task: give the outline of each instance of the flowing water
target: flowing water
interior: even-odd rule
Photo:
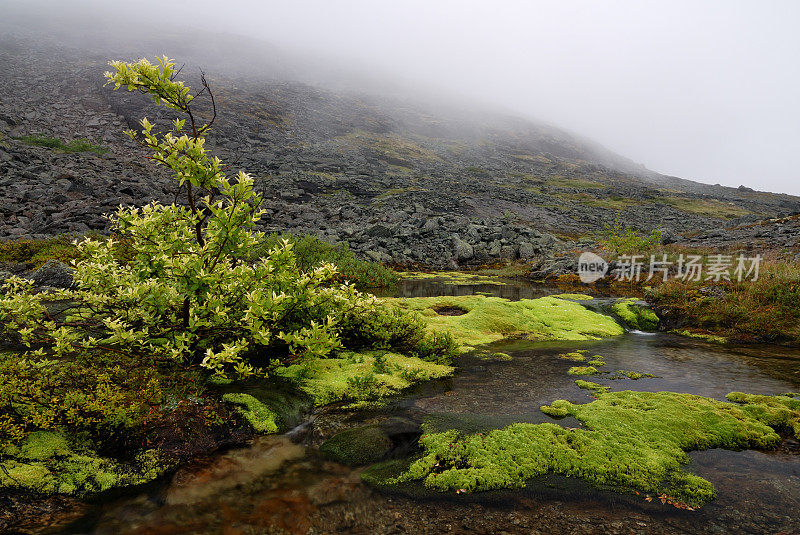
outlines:
[[[460,371],[454,378],[424,386],[381,411],[361,412],[324,411],[314,416],[313,423],[290,435],[261,437],[246,447],[215,454],[183,468],[168,479],[119,497],[86,505],[79,520],[43,532],[115,534],[219,533],[226,534],[282,533],[800,533],[800,445],[791,439],[774,452],[712,450],[692,453],[689,470],[711,481],[717,489],[718,499],[697,512],[682,511],[657,503],[646,503],[639,497],[596,491],[576,480],[546,478],[518,491],[418,499],[375,491],[361,482],[360,471],[321,458],[316,448],[321,440],[341,429],[397,415],[420,423],[424,419],[470,430],[498,428],[515,421],[536,422],[553,421],[538,408],[558,398],[588,403],[590,394],[577,388],[566,371],[573,363],[557,358],[559,353],[581,349],[604,356],[607,370],[633,370],[658,376],[636,380],[592,378],[617,390],[679,391],[722,399],[731,390],[767,395],[800,390],[800,351],[763,345],[720,346],[670,335],[633,333],[602,341],[559,343],[505,342],[494,347],[513,356],[512,361],[485,361],[469,356],[459,361]],[[513,298],[536,297],[556,292],[552,289],[522,284],[446,286],[434,280],[405,283],[400,290],[404,296],[487,293]],[[581,423],[566,418],[557,423],[575,428]]]

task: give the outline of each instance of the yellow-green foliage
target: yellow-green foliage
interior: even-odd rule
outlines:
[[[571,367],[567,372],[568,374],[573,375],[583,376],[588,375],[594,375],[600,372],[595,367],[591,366],[577,366],[575,367]]]
[[[606,364],[605,361],[598,359],[594,358],[596,359],[590,360],[587,363],[588,365],[597,367],[598,366],[603,366]]]
[[[572,301],[550,297],[512,301],[496,297],[474,295],[470,296],[452,296],[391,299],[387,300],[403,308],[420,312],[430,329],[451,333],[464,350],[506,338],[519,337],[535,340],[586,340],[622,334],[624,330],[610,318],[591,311]],[[457,307],[468,312],[462,315],[450,316],[436,314],[435,309],[441,307]]]
[[[96,452],[71,444],[62,434],[40,431],[31,434],[18,446],[10,446],[4,449],[0,458],[0,487],[47,493],[80,494],[103,491],[118,486],[144,483],[161,475],[168,467],[161,464],[155,450],[141,452],[131,464],[122,464],[116,461],[98,456]]]
[[[344,352],[340,358],[319,359],[278,369],[276,373],[284,377],[297,381],[302,389],[314,399],[315,403],[321,405],[342,401],[372,401],[396,394],[418,382],[450,376],[455,371],[452,367],[384,351],[371,351],[362,353]]]
[[[270,408],[254,397],[248,394],[242,393],[228,393],[223,395],[223,400],[235,404],[239,413],[250,423],[254,430],[260,433],[275,433],[279,430],[276,421],[276,415]]]
[[[531,478],[549,473],[581,478],[597,486],[653,495],[664,493],[673,501],[701,505],[714,498],[713,485],[705,479],[682,471],[679,467],[689,461],[686,451],[720,448],[732,449],[776,447],[782,440],[772,427],[797,422],[800,417],[799,402],[787,397],[749,397],[737,394],[731,396],[746,404],[740,405],[688,394],[665,392],[604,392],[602,388],[587,382],[582,386],[593,390],[598,399],[588,404],[573,404],[564,400],[554,402],[544,410],[556,416],[573,416],[584,424],[587,429],[566,429],[550,423],[536,424],[519,423],[484,434],[462,436],[455,430],[426,435],[419,440],[425,452],[402,474],[387,482],[396,483],[422,479],[427,487],[441,491],[475,491],[521,487]]]
[[[637,305],[638,298],[631,298],[620,300],[612,305],[613,312],[619,316],[627,324],[629,328],[645,331],[651,331],[657,328],[659,321],[658,316],[650,309]]]

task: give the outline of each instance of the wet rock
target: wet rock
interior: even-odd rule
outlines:
[[[73,286],[73,274],[75,270],[69,267],[65,264],[56,260],[50,260],[32,273],[29,277],[37,286],[64,289],[71,289]]]

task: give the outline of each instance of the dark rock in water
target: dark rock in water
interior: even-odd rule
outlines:
[[[28,276],[37,286],[64,289],[72,289],[74,285],[73,274],[75,270],[69,267],[65,264],[56,260],[50,260]]]

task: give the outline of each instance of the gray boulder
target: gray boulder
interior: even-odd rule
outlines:
[[[38,286],[62,289],[72,289],[74,285],[73,276],[75,270],[69,267],[65,264],[56,260],[50,260],[27,277],[32,280]]]

